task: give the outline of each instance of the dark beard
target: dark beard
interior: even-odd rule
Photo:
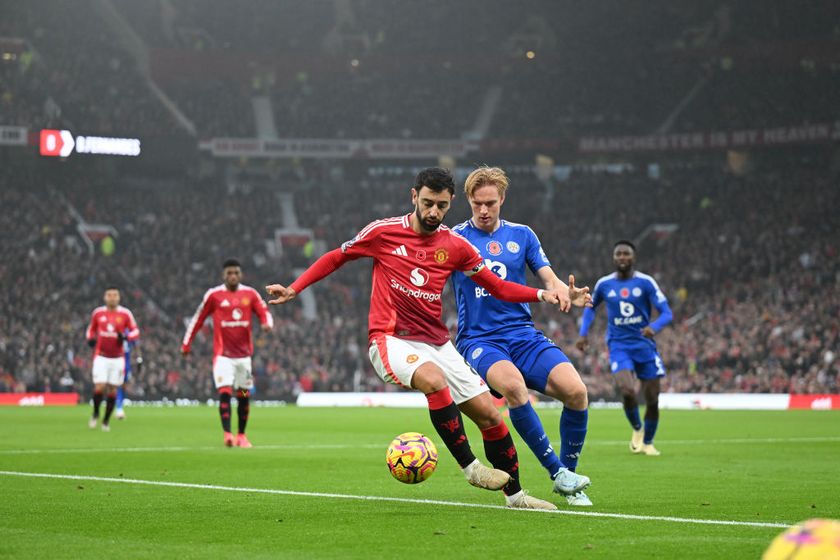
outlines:
[[[415,212],[418,222],[423,230],[430,233],[435,231],[440,227],[440,222],[432,226],[425,221],[421,216],[419,208],[416,208]]]

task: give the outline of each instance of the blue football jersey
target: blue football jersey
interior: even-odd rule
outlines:
[[[672,315],[667,299],[655,280],[651,276],[635,271],[633,277],[621,280],[615,272],[599,279],[592,292],[592,309],[585,309],[580,332],[585,337],[595,315],[594,311],[601,303],[605,303],[607,309],[608,323],[606,334],[607,344],[630,347],[647,346],[655,348],[655,342],[641,335],[642,329],[649,325],[657,332],[671,321]],[[655,322],[650,322],[652,308],[659,310],[659,316]]]
[[[475,226],[470,219],[452,229],[472,243],[479,251],[487,267],[502,279],[526,285],[526,265],[533,273],[550,264],[536,235],[530,227],[502,220],[498,229],[492,233],[488,233]],[[459,345],[469,339],[495,334],[502,330],[534,326],[528,303],[511,303],[498,300],[462,273],[457,271],[451,275],[458,308],[458,332],[456,341]]]

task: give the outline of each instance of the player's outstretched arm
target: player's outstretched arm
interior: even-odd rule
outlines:
[[[294,289],[279,284],[267,285],[266,290],[269,295],[275,299],[269,299],[268,303],[274,305],[284,304],[294,299],[297,293]]]
[[[273,330],[274,324],[273,316],[271,314],[266,304],[256,291],[253,295],[257,296],[251,303],[251,307],[253,311],[257,316],[261,325],[261,330],[264,332],[269,332]]]
[[[558,278],[550,266],[545,266],[537,270],[537,274],[544,284],[546,289],[558,292],[560,299],[559,307],[561,311],[566,312],[570,311],[572,305],[579,307],[592,307],[592,302],[589,287],[578,288],[575,284],[575,280],[574,275],[569,274],[569,283],[567,284]]]
[[[586,307],[590,308],[593,307],[593,302],[589,287],[585,286],[579,289],[575,284],[575,277],[571,273],[569,276],[569,283],[567,287],[569,298],[572,304],[578,307]]]
[[[584,309],[579,333],[579,337],[575,344],[576,348],[582,352],[586,352],[590,345],[588,338],[588,332],[595,317],[595,311],[593,307],[589,306]]]
[[[569,294],[568,286],[558,278],[550,266],[543,266],[537,270],[537,275],[543,283],[546,290],[550,290],[557,291],[560,295],[560,300],[559,307],[562,312],[568,312],[571,308],[572,303]]]
[[[189,323],[181,344],[181,354],[185,356],[189,355],[191,351],[191,345],[196,335],[213,309],[213,304],[211,296],[213,289],[209,289],[205,294]]]
[[[323,255],[317,260],[297,279],[288,287],[278,284],[266,286],[266,290],[270,296],[275,297],[267,303],[274,305],[283,304],[294,299],[295,296],[309,286],[319,281],[327,276],[337,270],[352,258],[340,249],[336,249]]]
[[[657,319],[642,329],[642,335],[651,339],[666,326],[672,322],[673,318],[673,314],[666,299],[664,297],[660,300],[653,303],[659,314]]]
[[[516,283],[503,280],[487,268],[483,266],[477,271],[469,276],[475,283],[482,287],[495,297],[501,300],[513,303],[531,303],[541,301],[557,305],[560,305],[560,296],[558,292],[554,290],[540,290]]]

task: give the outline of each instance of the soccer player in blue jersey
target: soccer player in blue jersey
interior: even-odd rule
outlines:
[[[599,279],[595,286],[592,300],[593,308],[585,308],[576,347],[584,353],[589,347],[588,332],[595,315],[595,310],[602,302],[606,303],[608,319],[606,338],[609,351],[612,372],[622,395],[624,410],[633,430],[630,446],[631,452],[654,456],[661,455],[653,443],[659,420],[658,398],[660,393],[660,381],[666,374],[662,360],[657,350],[653,337],[672,321],[672,314],[665,296],[654,279],[650,276],[634,270],[636,248],[630,241],[622,240],[614,245],[613,260],[617,271]],[[640,380],[646,403],[644,424],[640,421],[635,375]],[[651,307],[658,311],[657,319],[651,322]]]
[[[132,352],[136,351],[136,372],[139,374],[143,361],[142,357],[137,346],[137,341],[128,341],[128,329],[126,329],[125,338],[123,341],[123,346],[125,361],[125,383],[129,382],[132,372],[132,366],[131,362]],[[115,413],[115,417],[119,420],[124,420],[126,417],[123,407],[124,395],[124,386],[120,385],[117,390]]]
[[[457,272],[452,275],[458,308],[457,349],[493,390],[507,399],[512,424],[546,469],[553,481],[554,491],[565,496],[570,505],[591,506],[592,502],[583,491],[590,483],[589,478],[575,473],[587,430],[588,414],[587,390],[578,373],[563,352],[541,332],[535,328],[528,304],[507,303],[492,296],[462,273]],[[479,167],[465,181],[465,191],[472,210],[472,218],[452,229],[468,239],[480,252],[487,267],[503,279],[522,284],[526,283],[526,265],[549,288],[565,295],[560,308],[567,313],[572,304],[579,306],[591,305],[588,288],[576,288],[572,276],[568,286],[555,275],[536,235],[529,227],[499,219],[509,181],[503,170],[493,167]],[[562,401],[564,405],[560,423],[561,449],[558,458],[529,399],[529,388]]]

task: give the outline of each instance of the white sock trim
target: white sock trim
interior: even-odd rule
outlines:
[[[476,458],[474,461],[462,469],[462,472],[469,478],[476,465],[480,465],[480,461]]]

